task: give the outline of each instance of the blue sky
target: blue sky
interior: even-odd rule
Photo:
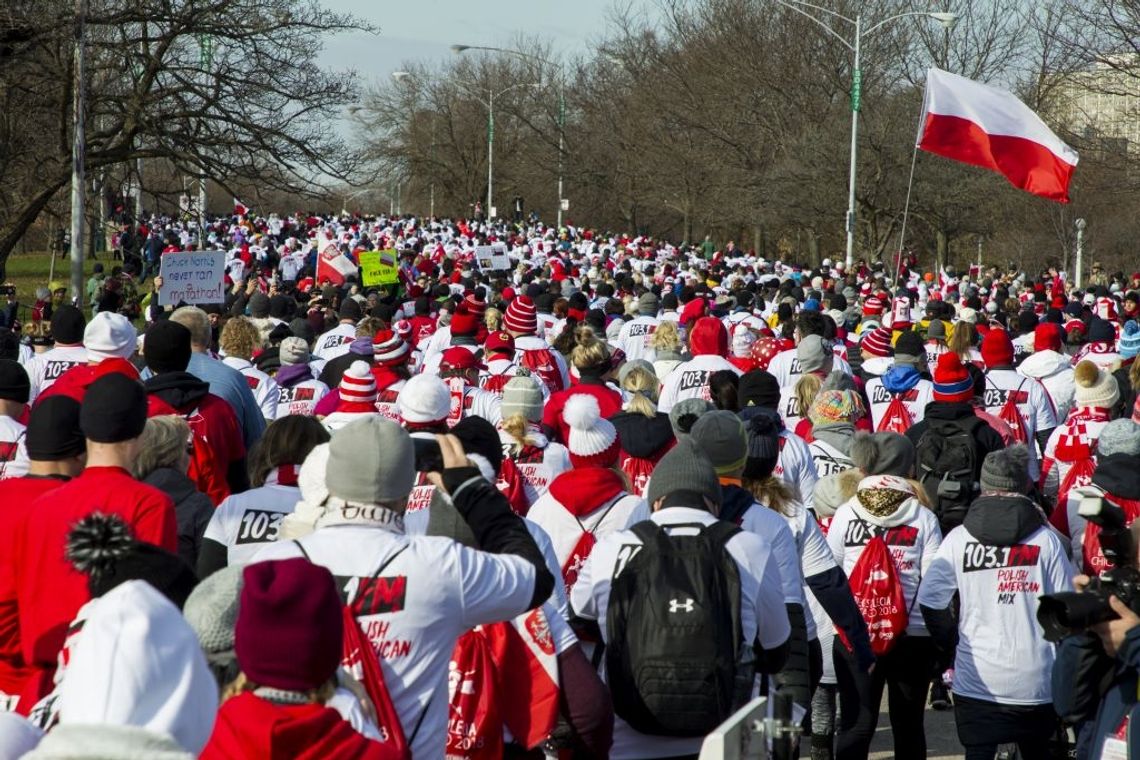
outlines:
[[[506,46],[520,33],[551,43],[556,53],[572,55],[598,41],[612,16],[613,0],[582,0],[572,3],[561,0],[399,0],[393,3],[382,0],[323,0],[323,5],[331,10],[350,12],[380,27],[382,33],[376,37],[365,35],[342,35],[327,43],[323,58],[327,66],[335,68],[352,68],[358,71],[366,84],[385,79],[404,62],[416,60],[428,62],[453,55],[448,48],[453,44]],[[649,0],[632,0],[635,8],[650,8]]]

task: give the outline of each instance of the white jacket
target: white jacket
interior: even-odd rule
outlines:
[[[1030,354],[1017,368],[1017,372],[1025,377],[1037,379],[1044,386],[1054,405],[1058,422],[1064,422],[1073,406],[1075,391],[1073,376],[1073,368],[1068,357],[1051,349]]]

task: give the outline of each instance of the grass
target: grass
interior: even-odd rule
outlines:
[[[13,253],[7,260],[5,284],[15,285],[17,289],[17,297],[20,304],[20,320],[27,321],[30,317],[30,311],[36,299],[35,292],[38,287],[50,287],[51,281],[68,288],[70,276],[70,260],[56,256],[54,278],[50,277],[51,269],[51,255],[48,251],[22,254]],[[122,262],[112,260],[109,253],[102,253],[98,260],[108,274],[113,266]],[[84,291],[83,296],[86,302],[86,281],[91,275],[96,261],[88,258],[84,262]],[[89,311],[90,304],[84,302],[85,311]]]

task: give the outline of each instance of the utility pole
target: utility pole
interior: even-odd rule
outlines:
[[[1087,221],[1083,218],[1079,218],[1075,220],[1076,236],[1076,254],[1075,263],[1074,286],[1079,289],[1082,284],[1083,262],[1083,242],[1084,232],[1087,226]]]
[[[75,0],[74,41],[74,61],[75,69],[74,86],[72,164],[71,211],[70,285],[73,302],[82,309],[83,287],[83,266],[85,231],[85,132],[87,75],[86,70],[86,19],[89,7],[88,0]]]

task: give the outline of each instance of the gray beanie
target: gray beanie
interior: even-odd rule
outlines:
[[[916,453],[914,445],[906,436],[893,432],[884,431],[869,434],[857,433],[852,442],[849,454],[854,464],[867,475],[893,475],[906,478],[912,477],[915,465]]]
[[[281,343],[279,347],[279,356],[281,364],[287,366],[307,363],[309,359],[309,345],[304,339],[297,337],[287,337]]]
[[[661,498],[680,492],[686,492],[707,498],[715,504],[720,505],[722,497],[721,489],[716,472],[710,460],[697,444],[690,439],[686,438],[680,440],[655,466],[648,485],[647,501],[651,507]],[[696,503],[689,506],[696,508],[704,508],[704,504]]]
[[[544,403],[544,398],[539,384],[532,376],[520,375],[512,378],[503,386],[503,393],[501,401],[501,417],[505,419],[519,414],[529,421],[536,422],[542,419]]]
[[[999,491],[1025,494],[1029,491],[1028,450],[1023,443],[989,453],[986,457],[981,468],[980,483],[982,491]]]
[[[710,460],[718,475],[733,475],[743,470],[747,457],[747,437],[743,423],[734,413],[723,410],[714,410],[703,415],[694,423],[690,431],[691,438]]]
[[[810,335],[801,339],[796,348],[796,355],[801,365],[801,370],[805,373],[823,370],[831,366],[833,354],[833,347],[830,342],[817,335]]]
[[[1122,418],[1111,421],[1101,429],[1097,443],[1097,454],[1103,456],[1110,456],[1116,454],[1125,454],[1135,456],[1140,456],[1140,426],[1129,418]]]
[[[659,308],[659,298],[653,292],[647,291],[640,296],[637,302],[639,315],[654,317],[657,315]]]
[[[813,509],[819,517],[832,517],[840,506],[855,496],[861,477],[860,471],[854,468],[849,469],[822,477],[817,481],[812,493],[813,497]]]
[[[931,321],[927,329],[927,339],[937,339],[946,340],[946,332],[945,323],[940,319],[936,319]]]
[[[680,401],[673,406],[668,415],[674,434],[679,440],[682,435],[688,434],[699,417],[707,412],[715,409],[715,405],[704,399],[694,398]]]
[[[190,594],[184,605],[183,616],[194,631],[207,658],[233,651],[243,573],[243,566],[231,565],[215,572],[200,582]]]
[[[623,383],[630,372],[635,369],[640,368],[646,371],[651,375],[655,375],[655,370],[652,363],[644,359],[635,359],[622,364],[618,371],[618,380],[619,384]]]
[[[417,475],[414,464],[414,450],[409,434],[396,423],[378,416],[369,417],[351,422],[334,433],[329,444],[329,460],[326,472],[326,483],[330,496],[358,504],[372,504],[397,501],[406,498],[412,490]]]

